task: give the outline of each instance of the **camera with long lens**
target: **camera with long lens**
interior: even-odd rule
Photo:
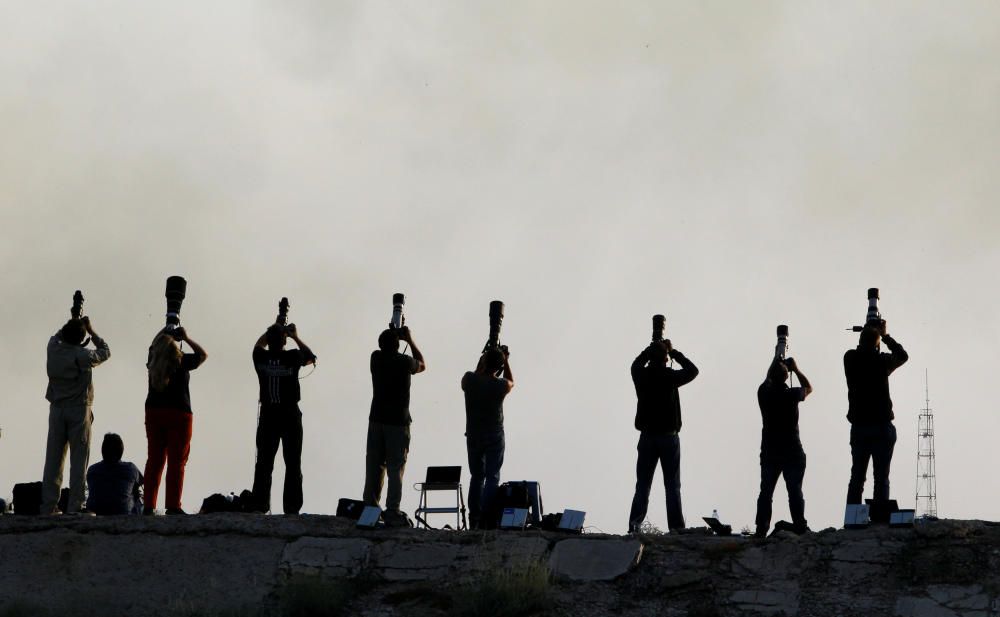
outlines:
[[[393,304],[391,319],[389,327],[394,330],[402,328],[405,324],[405,318],[403,312],[403,308],[405,304],[405,297],[403,293],[394,293],[392,297],[392,306]]]
[[[506,353],[508,351],[506,346],[500,344],[500,335],[504,313],[504,303],[498,300],[490,301],[489,310],[489,334],[488,339],[484,347],[483,352],[492,349],[500,350]]]
[[[71,308],[71,318],[78,321],[82,315],[82,309],[84,298],[80,290],[76,290],[73,297],[73,304]]]
[[[885,323],[878,308],[879,294],[878,288],[869,288],[867,293],[868,301],[868,307],[864,326],[854,326],[850,329],[855,332],[861,332],[866,327],[872,327],[876,328],[880,327]]]
[[[778,325],[776,330],[777,342],[775,349],[775,359],[783,363],[788,367],[792,362],[792,358],[786,356],[789,348],[788,338],[789,336],[789,329],[787,325],[781,324],[783,325]]]
[[[665,316],[661,314],[657,314],[652,317],[652,342],[656,343],[664,341],[665,323]]]
[[[169,276],[166,281],[166,285],[165,294],[167,307],[166,316],[166,331],[171,332],[180,327],[180,315],[181,307],[186,295],[186,280],[180,276]]]
[[[295,324],[288,324],[288,316],[290,305],[287,297],[282,297],[278,305],[278,313],[275,323],[281,327],[286,333],[295,329]]]

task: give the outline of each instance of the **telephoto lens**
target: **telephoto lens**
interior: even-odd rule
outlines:
[[[287,297],[282,297],[279,303],[279,310],[278,315],[275,322],[282,326],[286,326],[288,321],[288,313],[290,306],[289,302]]]
[[[404,322],[403,312],[403,308],[405,304],[405,298],[403,293],[394,293],[392,297],[393,310],[390,324],[390,328],[394,329],[398,329],[402,327]]]
[[[881,321],[881,316],[878,308],[879,292],[878,288],[868,288],[868,308],[866,318],[866,323],[877,322]]]
[[[179,318],[181,307],[186,294],[186,280],[180,276],[169,276],[166,281],[166,286],[165,295],[167,303],[166,324],[169,328],[179,326],[180,322]]]
[[[776,333],[777,335],[777,343],[775,351],[775,358],[781,360],[785,359],[788,348],[788,340],[789,330],[787,325],[778,325]]]
[[[665,322],[665,316],[661,314],[657,314],[652,317],[653,328],[652,326],[652,342],[660,342],[664,340]]]
[[[498,300],[490,301],[489,310],[489,338],[487,343],[487,347],[499,348],[500,334],[504,312],[504,303]]]
[[[73,297],[73,304],[71,310],[71,317],[74,319],[80,319],[82,312],[82,307],[84,300],[81,290],[76,290]]]

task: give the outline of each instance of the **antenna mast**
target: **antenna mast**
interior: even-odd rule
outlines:
[[[929,403],[929,390],[927,372],[925,368],[925,407],[921,410],[918,421],[917,476],[916,505],[916,517],[937,519],[936,480],[934,438],[934,426],[933,413]]]

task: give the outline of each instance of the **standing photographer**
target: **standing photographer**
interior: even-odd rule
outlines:
[[[883,502],[889,499],[889,473],[897,433],[892,422],[894,417],[888,382],[888,376],[908,360],[908,354],[898,342],[887,334],[885,320],[869,321],[861,331],[857,348],[847,351],[844,356],[844,366],[848,390],[849,408],[847,417],[851,425],[850,441],[852,453],[852,470],[847,495],[847,504],[861,504],[869,461],[873,463],[874,487],[874,502]],[[891,353],[880,353],[879,342],[884,341]]]
[[[185,469],[189,454],[192,434],[193,416],[189,389],[190,371],[197,369],[207,358],[205,350],[188,336],[184,327],[162,330],[154,339],[149,349],[148,362],[148,393],[145,405],[145,423],[148,446],[148,455],[144,473],[145,514],[153,514],[156,507],[163,468],[167,464],[166,483],[166,514],[171,515],[185,515],[181,502]],[[194,353],[182,353],[177,341],[188,342]]]
[[[798,425],[799,412],[798,406],[813,390],[811,384],[792,358],[784,360],[776,357],[770,365],[766,379],[758,388],[757,397],[762,418],[762,431],[760,461],[761,469],[761,481],[756,514],[756,537],[765,537],[770,527],[773,495],[779,476],[784,476],[794,531],[800,534],[809,530],[804,514],[804,502],[802,486],[806,464],[806,457],[800,441]],[[791,371],[798,377],[802,387],[790,388],[786,382]]]
[[[646,516],[650,490],[657,463],[661,465],[664,478],[669,530],[683,530],[685,523],[682,512],[680,488],[680,455],[679,432],[682,424],[678,388],[692,381],[698,374],[698,368],[680,352],[672,348],[669,340],[652,342],[631,364],[631,373],[637,396],[637,412],[635,418],[635,428],[640,431],[636,469],[636,488],[629,517],[629,532],[638,532]],[[682,368],[674,369],[665,366],[670,358],[678,362]]]
[[[385,329],[378,338],[379,349],[372,352],[370,359],[370,371],[372,376],[373,396],[370,410],[366,452],[366,475],[363,498],[366,505],[379,505],[385,476],[388,472],[388,489],[384,519],[387,525],[404,525],[407,517],[399,510],[402,496],[402,479],[409,450],[411,414],[409,410],[411,375],[424,371],[426,367],[423,356],[413,340],[408,327]],[[400,340],[407,342],[412,350],[412,357],[399,352]]]
[[[465,399],[467,451],[471,477],[468,499],[471,528],[482,526],[489,528],[496,526],[496,520],[486,520],[494,510],[494,499],[499,483],[505,448],[505,440],[503,424],[503,401],[514,385],[507,347],[491,347],[482,354],[475,372],[466,372],[461,381]]]
[[[94,390],[91,370],[111,357],[108,345],[94,330],[88,317],[70,319],[49,341],[47,347],[47,367],[48,383],[46,398],[50,403],[49,422],[43,480],[41,514],[56,514],[61,487],[67,445],[70,451],[70,493],[66,513],[80,512],[84,508],[85,494],[85,479],[89,458]],[[88,333],[96,349],[87,349],[85,338]]]
[[[303,502],[302,489],[301,454],[303,437],[302,416],[298,403],[300,399],[299,372],[301,367],[315,363],[316,357],[309,348],[298,336],[295,326],[276,323],[270,326],[257,341],[252,353],[253,364],[259,381],[259,395],[260,407],[256,437],[257,456],[253,486],[255,506],[262,513],[270,510],[271,485],[274,460],[280,441],[285,465],[285,478],[283,492],[283,509],[285,514],[298,514]],[[288,337],[292,338],[299,349],[284,350]]]

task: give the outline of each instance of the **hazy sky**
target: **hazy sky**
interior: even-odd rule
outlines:
[[[111,344],[112,358],[96,371],[93,462],[105,431],[123,434],[127,458],[144,465],[145,350],[163,321],[165,277],[177,273],[189,279],[182,321],[211,357],[192,377],[194,435],[184,495],[188,511],[212,494],[251,486],[257,392],[249,352],[285,295],[302,336],[320,357],[316,371],[303,381],[305,512],[333,513],[338,497],[361,497],[369,392],[368,356],[389,316],[392,292],[407,293],[407,320],[429,366],[412,381],[412,441],[402,506],[412,513],[426,465],[466,464],[461,374],[473,368],[487,334],[489,300],[506,302],[504,332],[517,385],[507,400],[505,480],[540,480],[546,510],[583,509],[594,529],[624,532],[635,479],[634,395],[628,365],[648,341],[652,313],[667,315],[669,337],[702,371],[682,392],[682,493],[689,525],[715,508],[737,528],[752,523],[758,486],[760,417],[754,396],[773,352],[775,324],[790,324],[792,353],[817,390],[801,407],[801,436],[807,454],[806,513],[813,529],[841,523],[850,463],[842,355],[857,339],[844,329],[863,320],[867,287],[881,287],[883,314],[912,359],[890,379],[899,437],[891,475],[893,496],[905,507],[914,505],[918,408],[923,406],[925,368],[936,415],[939,511],[945,517],[999,519],[995,443],[1000,430],[993,389],[1000,336],[997,290],[1000,174],[1000,6],[993,2],[652,2],[410,2],[0,3],[0,213],[4,335],[1,383],[0,495],[41,476],[47,423],[45,343],[67,318],[73,290],[82,288],[95,327]],[[652,523],[665,527],[662,481],[658,471],[649,509]],[[774,520],[788,517],[785,489],[778,486]],[[277,465],[273,504],[280,505],[281,464]]]

